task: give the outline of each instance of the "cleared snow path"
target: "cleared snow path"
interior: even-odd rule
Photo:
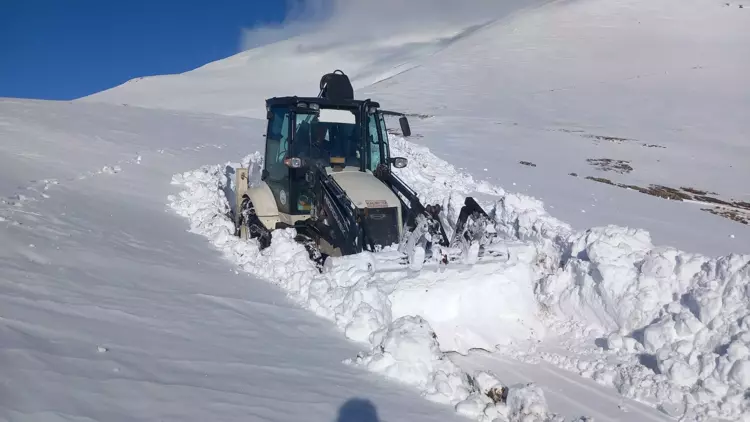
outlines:
[[[168,184],[172,173],[259,147],[247,142],[264,129],[258,121],[150,111],[111,106],[0,100],[0,196],[11,198],[21,192],[30,200],[0,205],[0,420],[14,421],[244,421],[462,420],[451,409],[421,400],[417,392],[341,362],[360,350],[324,321],[293,305],[276,286],[244,274],[238,275],[199,237],[186,233],[184,221],[167,211],[164,198],[176,189]],[[43,191],[47,198],[25,188],[43,179],[60,181]],[[119,165],[120,171],[97,173],[97,169]],[[208,142],[227,146],[199,148]]]

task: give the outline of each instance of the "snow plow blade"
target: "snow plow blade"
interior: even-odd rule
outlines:
[[[467,269],[474,265],[507,261],[509,256],[507,248],[501,243],[492,243],[497,238],[493,221],[472,197],[466,197],[455,226],[453,235],[449,240],[440,219],[441,207],[437,205],[419,206],[420,214],[414,219],[415,227],[407,233],[396,251],[379,252],[374,254],[373,271],[378,272],[434,270],[442,270],[449,267],[453,269]]]
[[[410,262],[409,257],[406,253],[397,251],[392,251],[373,253],[370,267],[370,271],[374,273],[404,272],[413,272],[428,271],[441,272],[449,269],[461,271],[470,269],[478,265],[494,264],[507,262],[509,258],[509,252],[507,248],[501,245],[496,245],[495,249],[491,250],[483,250],[477,258],[473,262],[466,260],[464,255],[459,250],[443,256],[428,257],[421,261],[416,261]],[[447,255],[447,259],[443,258]]]

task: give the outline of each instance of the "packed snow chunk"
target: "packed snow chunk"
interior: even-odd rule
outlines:
[[[596,322],[599,327],[608,331],[630,332],[649,323],[657,317],[664,306],[673,301],[675,296],[684,291],[692,275],[703,263],[705,259],[684,254],[670,248],[654,248],[647,231],[610,226],[588,230],[582,234],[572,237],[568,259],[562,270],[552,275],[540,285],[540,301],[564,315],[571,316],[585,322]]]
[[[100,173],[113,174],[119,173],[121,171],[121,167],[118,165],[114,165],[116,166],[104,166],[100,171]]]
[[[497,421],[507,417],[507,403],[508,388],[502,384],[494,374],[486,371],[480,371],[471,376],[471,382],[478,391],[472,394],[466,399],[460,402],[456,406],[456,411],[460,414],[476,420]]]
[[[571,226],[550,216],[544,208],[544,203],[537,199],[522,194],[508,193],[503,196],[497,204],[495,219],[499,226],[501,232],[507,237],[524,241],[534,241],[540,243],[549,243],[554,240],[558,241],[572,232]]]
[[[747,307],[750,302],[748,287],[750,280],[750,256],[731,255],[707,262],[702,271],[696,275],[696,279],[693,283],[694,287],[688,292],[685,301],[689,308],[703,324],[722,325],[732,314],[741,317],[747,314]]]
[[[610,350],[616,350],[621,349],[625,347],[625,341],[622,336],[617,333],[612,333],[607,339],[607,348]]]
[[[683,359],[685,358],[678,353],[672,352],[662,349],[656,356],[660,372],[665,375],[675,384],[682,387],[690,387],[696,383],[698,379],[698,374],[695,368]]]
[[[509,421],[536,422],[542,422],[554,420],[563,420],[560,418],[551,419],[547,412],[546,400],[542,390],[537,386],[533,384],[529,384],[520,387],[512,388],[508,391],[507,404],[509,411]]]
[[[419,317],[409,316],[397,319],[388,327],[384,329],[385,333],[381,342],[368,354],[360,354],[354,362],[374,372],[382,373],[388,377],[416,387],[429,399],[434,401],[454,404],[468,398],[473,389],[467,376],[441,352],[435,335],[428,322]]]
[[[666,316],[658,321],[650,325],[643,330],[643,344],[646,351],[653,352],[657,351],[663,346],[672,342],[676,336],[676,332],[674,328],[674,323],[670,317]]]
[[[735,361],[729,373],[729,380],[733,383],[738,387],[742,389],[746,389],[750,388],[750,360],[744,359],[746,360],[741,360]]]
[[[507,345],[517,340],[538,339],[543,337],[545,329],[538,316],[538,309],[533,290],[535,275],[528,263],[514,255],[510,261],[500,264],[481,264],[464,271],[447,269],[443,272],[424,271],[412,278],[400,281],[398,287],[390,295],[393,317],[397,318],[409,315],[419,315],[428,320],[438,336],[441,350],[465,353],[474,347],[493,351],[496,345]]]
[[[371,272],[372,264],[371,254],[366,253],[356,255],[340,257],[329,257],[325,262],[322,275],[316,277],[315,289],[311,290],[310,297],[318,303],[325,303],[333,312],[338,325],[344,330],[346,336],[353,340],[373,344],[379,343],[381,338],[372,337],[382,332],[381,328],[388,325],[391,321],[391,304],[387,295]],[[324,284],[318,282],[322,279],[326,280]]]

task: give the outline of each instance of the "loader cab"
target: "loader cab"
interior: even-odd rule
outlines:
[[[388,142],[385,113],[379,110],[378,103],[368,100],[342,100],[334,101],[324,98],[284,97],[276,98],[267,99],[267,124],[265,157],[262,178],[272,191],[279,212],[295,216],[304,216],[310,213],[313,196],[308,176],[311,166],[322,164],[329,173],[344,171],[357,171],[364,172],[389,171],[392,165],[403,168],[407,160],[400,158],[392,158]],[[404,130],[405,117],[401,119],[403,132],[408,132],[408,121]]]

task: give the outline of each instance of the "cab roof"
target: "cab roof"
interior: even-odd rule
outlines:
[[[295,105],[300,102],[313,103],[323,106],[334,107],[353,107],[358,108],[363,105],[373,106],[379,108],[380,104],[369,99],[363,100],[342,99],[336,100],[320,97],[308,97],[287,96],[283,97],[274,97],[266,99],[266,106],[274,106]]]

